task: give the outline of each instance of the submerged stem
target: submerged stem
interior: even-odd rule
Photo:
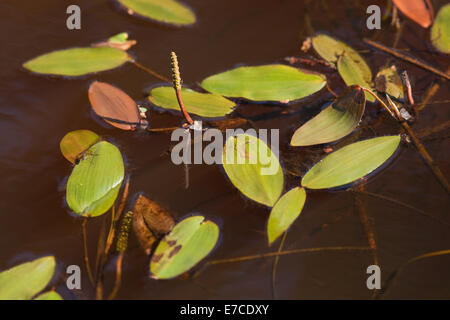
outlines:
[[[391,273],[378,293],[376,297],[378,299],[384,294],[388,291],[397,275],[407,266],[412,263],[426,258],[450,254],[450,250],[439,250],[441,251],[436,251],[423,254],[412,258],[408,260]]]
[[[272,299],[275,300],[276,298],[276,292],[275,288],[276,280],[276,274],[280,256],[276,256],[273,264],[272,275],[272,283],[271,281],[272,287]],[[278,253],[282,252],[283,247],[287,236],[287,232],[288,231],[284,232],[281,240],[280,245],[278,249]]]
[[[149,68],[142,65],[136,61],[134,60],[130,61],[137,67],[142,70],[148,73],[154,77],[165,82],[169,82],[170,84],[170,80],[167,78],[163,76]]]
[[[83,239],[84,257],[85,265],[88,275],[90,281],[93,286],[94,284],[94,279],[90,265],[88,254],[87,243],[87,233],[86,229],[87,219],[85,218],[82,222],[82,233]]]
[[[346,247],[327,247],[313,248],[297,249],[289,250],[278,252],[272,252],[253,255],[224,259],[214,260],[207,263],[213,265],[225,263],[229,263],[246,261],[271,257],[300,253],[326,252],[341,251],[371,251],[370,247],[365,246],[361,247],[355,246],[350,246]]]
[[[116,262],[116,275],[115,280],[114,287],[112,291],[108,297],[108,300],[113,300],[116,296],[119,289],[121,285],[122,265],[123,258],[124,254],[124,252],[120,252]]]

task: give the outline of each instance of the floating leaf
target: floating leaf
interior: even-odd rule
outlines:
[[[44,289],[52,279],[56,264],[54,256],[48,256],[41,258],[29,262],[21,264],[0,273],[0,300],[26,300],[30,299]]]
[[[365,96],[361,86],[351,86],[338,98],[329,106],[322,111],[316,116],[297,129],[292,137],[291,142],[291,146],[306,146],[320,144],[335,141],[351,133],[358,125],[364,113],[365,107]]]
[[[306,188],[315,189],[321,189],[337,187],[348,184],[361,178],[375,170],[391,157],[396,150],[400,142],[400,136],[384,136],[357,142],[346,146],[328,155],[309,170],[302,179],[302,186]]]
[[[97,43],[91,44],[92,47],[105,47],[105,46],[118,49],[124,51],[128,50],[128,49],[133,46],[138,42],[135,40],[128,40],[129,35],[125,32],[122,32],[111,37],[106,41],[99,42]]]
[[[63,300],[61,296],[55,291],[52,290],[41,294],[34,299],[35,300]]]
[[[424,28],[428,28],[432,24],[433,20],[433,8],[431,2],[428,0],[393,0],[396,7],[404,14],[409,18]]]
[[[202,117],[213,118],[224,116],[232,112],[235,106],[235,103],[217,94],[203,93],[196,92],[182,87],[181,92],[183,103],[188,113],[196,114]],[[149,99],[154,105],[162,108],[180,111],[175,92],[172,87],[162,86],[151,89]]]
[[[196,22],[196,18],[194,12],[186,6],[178,1],[172,0],[116,0],[122,5],[127,8],[129,14],[136,14],[143,17],[148,18],[164,23],[172,24],[178,26],[190,25]]]
[[[105,141],[101,141],[90,148],[85,152],[81,161],[73,169],[67,183],[66,200],[70,208],[77,214],[84,216],[97,216],[103,214],[113,205],[118,193],[124,177],[124,166],[122,156],[117,147]]]
[[[117,34],[113,36],[108,39],[108,42],[119,43],[125,43],[128,39],[129,36],[127,32],[124,32]]]
[[[267,229],[269,246],[283,233],[284,233],[297,218],[300,214],[303,208],[306,199],[306,195],[305,188],[297,187],[292,189],[281,197],[276,203],[272,209],[268,221]]]
[[[171,232],[162,239],[155,251],[150,262],[150,269],[153,278],[160,279],[167,279],[179,276],[193,267],[210,253],[215,246],[219,236],[219,228],[214,222],[206,220],[203,216],[192,216],[183,220],[176,225]]]
[[[41,55],[23,64],[23,67],[33,72],[41,74],[68,76],[81,76],[87,74],[113,69],[120,66],[126,62],[131,60],[131,57],[125,52],[121,50],[109,47],[91,47],[89,48],[74,48],[56,51]]]
[[[365,63],[364,59],[357,53],[354,49],[343,42],[333,38],[325,34],[319,33],[312,37],[312,42],[314,50],[324,59],[330,63],[334,65],[336,64],[338,59],[344,52],[353,56],[353,60],[363,63]]]
[[[214,93],[229,97],[239,97],[257,101],[290,101],[306,97],[322,89],[326,83],[326,77],[321,74],[304,71],[289,66],[281,65],[263,65],[265,66],[244,67],[240,67],[208,77],[202,81],[201,86],[208,91]]]
[[[137,199],[134,205],[133,212],[134,212],[133,219],[133,228],[136,235],[141,246],[147,254],[150,254],[150,250],[157,239],[161,236],[169,232],[173,227],[175,223],[169,211],[160,205],[141,194]]]
[[[363,86],[361,87],[371,88],[373,87],[372,80],[372,74],[370,69],[363,57],[355,50],[343,42],[324,34],[318,33],[312,39],[312,43],[315,50],[321,57],[333,65],[337,64],[338,71],[345,83],[349,86],[356,84]],[[366,99],[371,102],[375,100],[371,95],[366,93]]]
[[[431,40],[435,48],[439,50],[444,53],[450,54],[450,4],[447,4],[441,8],[438,13],[435,21],[431,30]]]
[[[352,59],[351,55],[344,53],[338,60],[337,68],[339,73],[344,81],[348,86],[355,85],[359,85],[365,88],[373,88],[372,79],[372,74],[366,63],[362,64],[356,60]],[[371,95],[365,92],[366,99],[371,102],[375,101],[375,98]]]
[[[61,152],[66,159],[72,163],[75,163],[79,156],[96,143],[100,141],[100,137],[95,133],[89,130],[76,130],[68,133],[63,137],[60,143],[60,148]]]
[[[390,66],[392,67],[387,67],[381,70],[377,74],[375,82],[377,91],[389,94],[391,96],[397,99],[403,99],[404,93],[402,81],[400,76],[397,71],[395,65]]]
[[[125,130],[134,130],[139,126],[144,128],[148,125],[147,121],[141,118],[140,111],[135,101],[124,92],[121,90],[107,83],[96,81],[90,85],[88,94],[91,105],[97,115],[101,117],[107,122],[113,126]]]
[[[222,156],[222,161],[224,169],[228,177],[235,187],[241,191],[247,197],[259,203],[272,207],[278,199],[281,194],[284,183],[284,178],[282,168],[277,157],[263,141],[252,135],[248,134],[239,134],[228,138],[225,145]]]

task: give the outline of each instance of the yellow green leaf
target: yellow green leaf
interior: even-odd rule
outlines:
[[[386,136],[369,139],[350,144],[328,155],[323,159],[314,165],[305,175],[302,180],[302,186],[311,189],[321,189],[337,187],[345,185],[357,180],[367,175],[376,169],[389,159],[397,149],[400,143],[400,136]]]
[[[303,208],[306,198],[306,193],[304,188],[299,187],[295,187],[282,196],[276,203],[272,209],[268,221],[267,230],[269,246],[282,234],[287,231],[287,230],[300,214]]]
[[[209,254],[215,246],[219,237],[219,228],[214,222],[206,220],[203,216],[191,216],[176,224],[172,231],[165,236],[158,245],[154,252],[150,262],[150,270],[153,278],[160,279],[169,279],[180,275],[188,271]]]

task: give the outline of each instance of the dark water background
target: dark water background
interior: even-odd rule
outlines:
[[[169,136],[131,133],[101,125],[91,114],[87,93],[88,86],[95,79],[117,85],[137,100],[144,101],[145,88],[161,82],[129,64],[115,70],[75,80],[61,80],[31,75],[20,68],[23,62],[42,53],[74,46],[85,46],[126,30],[139,44],[130,50],[141,63],[169,77],[169,52],[174,49],[180,57],[183,81],[192,86],[207,76],[243,64],[253,65],[282,62],[284,57],[300,55],[301,42],[308,34],[307,19],[315,30],[327,31],[359,49],[367,49],[361,41],[363,37],[373,37],[391,47],[395,31],[386,22],[378,33],[365,28],[366,6],[376,3],[384,8],[386,1],[217,0],[185,0],[197,13],[198,23],[192,27],[176,29],[126,16],[118,11],[111,2],[96,0],[61,1],[50,0],[32,1],[3,0],[0,4],[0,33],[2,41],[0,59],[0,270],[45,254],[56,255],[61,273],[70,264],[83,265],[80,220],[70,214],[64,199],[64,183],[72,168],[59,152],[59,141],[69,131],[79,129],[93,130],[118,146],[126,159],[127,173],[131,174],[131,195],[142,191],[170,209],[177,218],[192,212],[198,212],[221,223],[223,236],[220,245],[208,259],[219,259],[271,251],[277,248],[268,249],[264,233],[269,210],[243,198],[228,181],[218,166],[196,166],[190,170],[190,188],[184,190],[184,167],[173,165],[165,153],[169,144]],[[117,298],[128,299],[222,299],[271,299],[271,277],[273,258],[207,267],[195,279],[162,281],[148,279],[148,259],[138,248],[133,236],[124,263],[122,286]],[[369,253],[337,253],[291,254],[280,259],[275,292],[278,298],[290,299],[333,298],[370,298],[371,293],[366,287],[366,268],[373,263]],[[448,249],[450,245],[450,228],[408,208],[383,200],[364,196],[363,201],[368,213],[373,219],[383,280],[401,263],[414,256],[436,250]],[[288,232],[285,249],[331,246],[366,246],[367,238],[354,204],[352,192],[309,191],[303,213]],[[368,181],[365,190],[394,198],[449,222],[448,196],[414,149],[403,145],[395,160]],[[390,298],[450,298],[450,256],[441,256],[417,262],[404,269],[385,297]],[[281,128],[282,150],[295,129],[319,111],[317,97],[328,99],[330,95],[324,92],[289,107],[301,109],[296,116],[258,121],[260,128]],[[414,48],[413,54],[442,69],[448,66],[448,57],[425,52],[429,47],[429,32],[407,20],[398,48]],[[428,105],[415,126],[415,130],[437,125],[449,118],[449,103]],[[450,176],[448,139],[425,140],[425,145],[446,176]],[[436,79],[432,74],[398,61],[398,67],[406,67],[411,76],[415,97],[419,102],[427,87]],[[65,27],[66,9],[69,4],[78,4],[82,11],[82,31],[70,31]],[[298,163],[289,167],[308,168],[323,154],[320,147],[296,151]],[[72,293],[66,289],[63,282],[54,281],[65,299],[94,297],[94,292],[83,272],[83,291]],[[150,111],[150,122],[153,127],[179,125],[181,117]],[[374,73],[390,59],[383,53],[365,51],[364,55]],[[102,218],[92,220],[88,228],[89,248],[93,262],[98,230]],[[253,105],[240,105],[238,110],[246,116],[281,109],[276,106]],[[399,127],[390,120],[385,121],[375,128],[377,135],[399,133]],[[432,101],[449,99],[448,82],[443,84]],[[112,283],[113,269],[110,265],[106,272],[105,288],[108,292]],[[331,83],[337,92],[344,88],[338,76]],[[300,181],[289,177],[287,189]],[[373,132],[365,130],[362,136],[373,136]],[[437,9],[446,1],[434,1]],[[375,115],[376,107],[367,111]]]

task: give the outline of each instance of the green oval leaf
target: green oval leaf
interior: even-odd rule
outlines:
[[[219,237],[219,228],[214,222],[205,220],[204,216],[192,216],[183,220],[176,225],[169,234],[166,235],[157,246],[150,262],[150,270],[153,278],[160,279],[169,279],[180,275],[189,270],[209,254],[215,246]]]
[[[128,13],[132,15],[137,14],[137,15],[164,23],[180,26],[190,25],[196,22],[196,17],[193,11],[185,5],[177,1],[173,0],[118,0],[119,3],[128,9]]]
[[[450,4],[447,4],[441,8],[438,13],[431,30],[431,40],[435,48],[444,53],[450,54]]]
[[[291,146],[307,146],[325,143],[335,141],[351,133],[358,125],[364,113],[365,107],[365,94],[360,86],[351,86],[338,98],[329,106],[323,110],[316,116],[297,129],[292,137],[291,142]]]
[[[321,189],[337,187],[348,184],[361,178],[375,170],[391,157],[398,147],[400,142],[400,136],[384,136],[357,142],[346,146],[328,155],[309,170],[302,179],[302,186],[311,189]]]
[[[124,177],[124,166],[122,156],[118,148],[104,140],[90,147],[85,153],[81,161],[74,168],[67,182],[66,196],[66,200],[70,208],[77,214],[84,216],[97,216],[103,214],[113,205],[118,193]]]
[[[222,117],[232,112],[235,106],[235,103],[217,94],[203,93],[196,92],[190,89],[182,88],[181,93],[184,105],[188,113],[196,114],[202,117],[213,118]],[[153,88],[150,92],[149,101],[155,105],[162,108],[180,111],[175,92],[172,87],[164,86]]]
[[[52,279],[56,264],[54,256],[48,256],[25,263],[21,264],[0,273],[0,300],[26,300],[30,299],[45,288]]]
[[[306,199],[306,195],[305,188],[297,187],[292,189],[281,197],[276,203],[272,209],[268,221],[267,230],[269,246],[282,234],[286,231],[297,218],[300,214],[303,208]]]
[[[100,137],[95,133],[89,130],[76,130],[68,133],[63,137],[60,143],[60,148],[61,152],[66,159],[72,163],[74,163],[79,156],[93,145],[100,141]]]
[[[365,88],[369,89],[373,87],[372,80],[372,74],[366,63],[362,64],[358,61],[353,59],[351,55],[345,53],[339,57],[337,67],[339,73],[344,81],[348,86],[355,85],[359,85]],[[371,95],[365,92],[366,99],[371,102],[375,102],[375,98]]]
[[[337,66],[338,71],[345,83],[349,86],[357,84],[367,88],[372,88],[372,74],[370,69],[363,57],[356,51],[354,49],[343,42],[324,34],[319,33],[312,37],[312,43],[315,50],[321,57],[330,63]],[[371,102],[376,101],[370,94],[366,94],[366,99]]]
[[[35,300],[63,300],[61,296],[55,291],[52,290],[41,294],[34,299]]]
[[[41,55],[24,63],[23,67],[33,72],[41,74],[68,76],[81,76],[87,74],[113,69],[120,66],[126,62],[131,60],[131,57],[125,52],[121,50],[109,47],[90,47],[88,48],[74,48],[56,51]]]
[[[343,42],[333,38],[325,34],[318,33],[311,39],[314,50],[324,59],[335,66],[339,57],[345,52],[354,56],[354,60],[361,60],[365,63],[362,58],[354,49]]]
[[[390,66],[392,67],[387,67],[379,71],[376,77],[375,82],[377,91],[389,94],[391,96],[397,99],[404,99],[404,91],[402,81],[400,76],[397,71],[395,65]]]
[[[277,157],[263,141],[250,134],[237,134],[236,136],[232,136],[227,139],[222,155],[222,163],[225,171],[228,177],[235,187],[243,193],[247,197],[259,203],[272,207],[281,195],[284,183],[284,178],[282,168]]]
[[[326,83],[326,79],[324,75],[300,70],[289,66],[281,65],[262,65],[264,66],[244,67],[240,67],[208,77],[202,81],[201,86],[208,91],[214,93],[229,97],[244,98],[255,101],[267,101],[288,102],[306,97],[322,89]]]

